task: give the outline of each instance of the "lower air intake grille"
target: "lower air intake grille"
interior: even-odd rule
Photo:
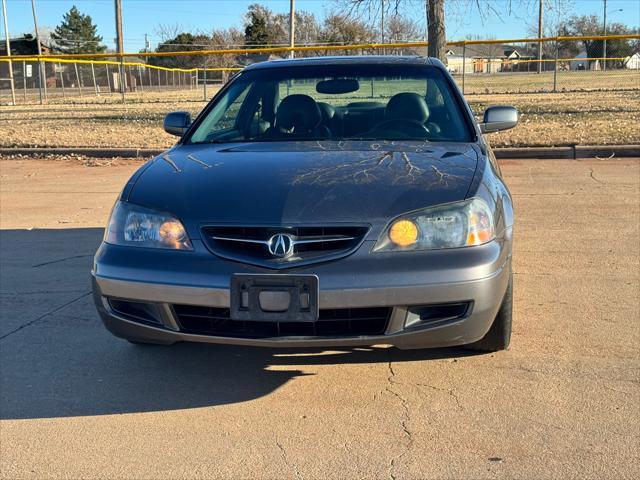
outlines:
[[[384,334],[392,309],[387,307],[342,309],[320,309],[319,314],[319,320],[315,322],[276,322],[254,321],[236,321],[230,319],[230,312],[228,308],[223,308],[177,305],[172,305],[176,314],[182,331],[188,333],[237,338],[267,338],[291,336],[316,337],[372,336]]]

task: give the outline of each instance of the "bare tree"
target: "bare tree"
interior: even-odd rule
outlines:
[[[314,14],[300,10],[295,12],[295,45],[310,45],[319,42],[321,27]],[[278,42],[284,44],[288,43],[289,35],[289,13],[274,15],[275,30],[278,31],[279,38]],[[297,57],[311,56],[315,56],[317,52],[311,51],[301,51],[296,53]]]
[[[446,46],[445,23],[445,19],[444,0],[428,0],[427,6],[428,16],[428,55],[439,59],[444,62],[446,62]]]
[[[211,49],[216,49],[239,48],[244,46],[245,34],[237,28],[232,27],[228,29],[213,29],[210,34],[208,42]],[[210,57],[211,62],[211,66],[216,67],[229,68],[237,66],[236,56],[233,54],[223,54]],[[222,72],[223,82],[228,78],[228,72]]]
[[[343,15],[334,14],[325,18],[319,37],[320,42],[328,44],[355,44],[372,43],[375,39],[375,34],[364,21],[354,18],[350,18]],[[344,54],[354,53],[345,49]]]
[[[423,34],[418,23],[412,19],[401,15],[394,15],[386,21],[385,30],[385,38],[391,42],[408,42],[415,41],[420,38]]]
[[[340,7],[342,15],[352,18],[366,18],[367,20],[376,22],[380,19],[380,30],[387,34],[387,29],[384,25],[383,18],[391,18],[398,15],[404,5],[411,4],[415,7],[416,3],[420,4],[427,9],[428,25],[428,39],[429,43],[428,52],[429,56],[437,57],[445,62],[445,48],[446,44],[445,27],[445,9],[444,11],[445,0],[421,0],[417,2],[413,0],[335,0]]]
[[[343,15],[361,17],[376,21],[384,15],[388,16],[390,12],[397,12],[405,8],[411,8],[415,11],[416,7],[420,5],[427,10],[428,55],[445,61],[446,32],[445,23],[445,4],[452,15],[458,12],[466,17],[472,12],[483,20],[490,17],[495,17],[504,21],[508,17],[519,17],[524,20],[531,18],[531,10],[539,4],[540,0],[384,0],[333,0],[341,9]],[[566,10],[566,6],[570,5],[573,0],[542,0],[546,9]]]
[[[166,42],[177,37],[181,33],[185,31],[182,26],[182,25],[178,23],[172,24],[161,24],[157,25],[154,29],[154,33],[160,38],[160,43]]]

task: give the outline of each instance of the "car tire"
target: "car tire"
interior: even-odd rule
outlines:
[[[494,351],[505,350],[509,347],[512,329],[513,282],[513,274],[511,271],[509,279],[508,285],[499,310],[490,329],[483,338],[473,343],[466,345],[466,348],[473,350],[490,352]]]

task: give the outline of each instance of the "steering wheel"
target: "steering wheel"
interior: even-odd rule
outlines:
[[[420,137],[430,134],[429,128],[417,120],[397,118],[399,119],[392,119],[384,120],[373,127],[373,131],[384,130],[391,130],[398,131],[403,133],[407,130],[412,130],[419,134],[415,135],[409,135]]]

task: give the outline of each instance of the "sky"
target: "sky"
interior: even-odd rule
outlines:
[[[213,28],[243,27],[243,14],[249,5],[257,1],[229,0],[122,0],[124,41],[125,51],[138,51],[144,47],[144,37],[147,33],[153,49],[161,39],[158,34],[158,26],[179,24],[185,31],[209,31]],[[459,40],[469,36],[478,36],[482,38],[525,38],[538,17],[534,0],[510,0],[514,7],[511,14],[508,9],[509,0],[494,0],[503,18],[481,16],[471,9],[462,12],[460,8],[447,10],[447,40]],[[98,31],[107,47],[113,48],[115,44],[114,0],[35,0],[39,26],[51,29],[61,22],[63,15],[75,4],[82,13],[90,15],[98,26]],[[14,37],[34,31],[30,0],[7,0],[7,13],[10,36]],[[636,28],[640,26],[640,0],[608,0],[608,22],[621,22]],[[337,8],[334,2],[322,0],[296,0],[296,9],[314,13],[320,20]],[[603,0],[572,0],[568,15],[603,15]],[[419,0],[406,0],[408,16],[424,25],[424,3]],[[289,11],[289,0],[265,0],[261,2],[277,13]],[[455,0],[463,5],[465,0]],[[549,11],[550,18],[555,12]]]

